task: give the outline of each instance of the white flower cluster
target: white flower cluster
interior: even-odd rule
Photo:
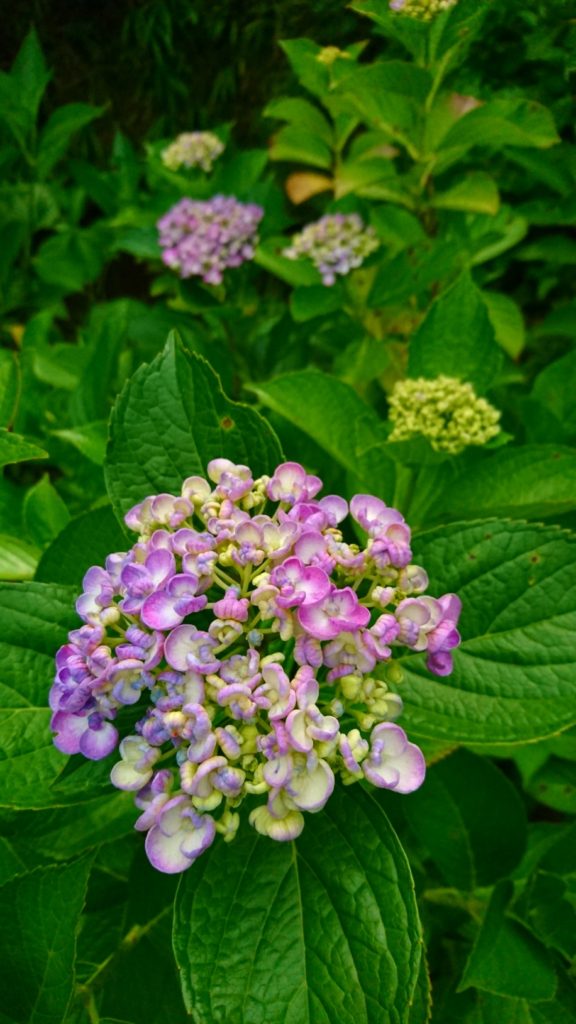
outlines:
[[[442,12],[451,8],[457,4],[458,0],[390,0],[389,7],[393,12],[406,15],[415,19],[425,21],[429,21]]]
[[[182,167],[189,168],[200,168],[207,173],[211,171],[215,160],[224,152],[225,146],[217,136],[210,132],[191,132],[180,134],[167,148],[162,151],[162,161],[168,169],[175,171]]]

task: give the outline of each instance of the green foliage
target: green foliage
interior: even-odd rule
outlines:
[[[112,415],[106,472],[109,495],[118,514],[122,514],[150,493],[178,492],[186,476],[205,474],[207,462],[216,457],[224,457],[250,465],[257,474],[272,470],[281,458],[280,448],[272,429],[255,411],[227,399],[220,387],[218,379],[209,366],[197,357],[188,354],[175,335],[169,339],[164,351],[151,364],[140,369],[120,397]]]
[[[288,2],[276,8],[251,0],[240,11],[221,0],[206,19],[195,5],[148,0],[127,10],[63,13],[60,5],[36,5],[34,29],[16,11],[6,26],[0,89],[0,643],[0,872],[2,1024],[217,1024],[571,1024],[576,1019],[575,938],[576,703],[574,695],[576,472],[576,309],[573,288],[576,159],[568,88],[575,69],[573,16],[566,2],[462,0],[427,24],[391,11],[386,0]],[[134,830],[133,794],[112,791],[108,774],[117,754],[97,763],[54,749],[47,703],[57,649],[80,622],[73,608],[87,570],[133,544],[122,524],[126,511],[149,494],[172,491],[220,456],[269,474],[284,457],[323,477],[328,493],[372,493],[400,510],[412,528],[414,560],[430,574],[430,593],[462,598],[461,639],[451,676],[433,676],[418,653],[401,657],[402,677],[386,678],[405,704],[401,724],[428,756],[427,782],[411,796],[341,786],[294,843],[275,843],[246,828],[231,845],[218,840],[177,883],[149,866]],[[256,255],[212,287],[197,275],[184,280],[162,263],[156,221],[182,198],[206,200],[220,192],[263,207]],[[435,451],[423,433],[391,443],[390,397],[397,381],[442,375],[469,382],[501,412],[501,433],[484,446],[468,445],[456,455]],[[356,214],[375,231],[380,247],[328,287],[311,260],[285,257],[291,236],[327,213]],[[212,172],[164,166],[161,153],[177,131],[214,130],[226,145]]]
[[[277,844],[271,851],[266,839],[246,832],[238,841],[238,854],[230,867],[227,848],[220,846],[183,879],[176,902],[174,937],[176,957],[181,969],[186,1003],[194,1018],[210,1024],[223,1017],[275,1024],[288,1020],[319,1024],[334,1017],[343,1024],[404,1021],[417,980],[421,950],[418,918],[409,869],[395,835],[373,796],[341,789],[330,802],[328,813],[316,816],[295,844]],[[222,959],[222,948],[230,952]]]
[[[571,724],[575,712],[570,649],[575,610],[573,576],[576,567],[574,537],[555,528],[503,520],[494,520],[442,527],[421,535],[415,545],[415,558],[427,567],[433,592],[456,592],[463,599],[462,632],[463,642],[456,659],[454,673],[446,683],[430,676],[416,657],[408,660],[401,691],[405,706],[405,718],[413,732],[432,739],[485,744],[519,742],[549,735]]]
[[[73,993],[76,938],[83,906],[90,867],[90,857],[61,866],[51,865],[14,879],[0,888],[0,903],[4,925],[0,937],[3,967],[11,981],[3,999],[3,1009],[16,1020],[33,1024],[44,1020],[48,1024],[62,1024]]]

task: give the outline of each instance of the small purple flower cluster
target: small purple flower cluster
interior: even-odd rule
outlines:
[[[330,286],[335,283],[337,275],[346,275],[353,269],[360,267],[368,255],[379,247],[379,241],[373,228],[365,225],[358,214],[326,214],[319,220],[307,226],[292,239],[292,244],[282,252],[284,256],[293,260],[304,258],[310,259],[321,275],[324,285]]]
[[[200,276],[206,284],[217,285],[222,282],[224,270],[234,268],[253,258],[258,239],[257,229],[264,212],[257,204],[244,204],[232,197],[217,195],[205,202],[184,198],[167,212],[158,222],[159,243],[163,251],[162,259],[167,266],[179,272],[181,278]]]
[[[146,851],[153,866],[168,873],[184,871],[212,842],[217,832],[232,840],[240,822],[237,809],[247,794],[266,797],[248,816],[252,826],[276,840],[294,839],[304,827],[303,812],[319,812],[331,795],[337,774],[346,785],[360,779],[404,794],[415,790],[425,778],[424,756],[395,722],[403,703],[386,685],[402,676],[391,655],[398,647],[427,653],[428,669],[439,675],[449,675],[458,637],[459,598],[451,593],[437,599],[423,594],[429,582],[423,569],[411,563],[410,531],[401,514],[374,496],[358,494],[348,503],[339,496],[317,497],[323,483],[297,463],[282,463],[271,476],[254,479],[248,467],[217,458],[208,465],[208,480],[194,475],[185,481],[179,495],[162,494],[146,498],[126,515],[126,524],[140,536],[129,552],[110,555],[105,566],[88,570],[76,609],[84,622],[57,654],[57,672],[50,699],[55,743],[60,751],[97,760],[110,754],[118,744],[117,713],[145,696],[148,702],[134,732],[123,737],[110,779],[117,788],[133,792],[141,813],[135,828],[146,832]],[[349,513],[366,539],[364,546],[345,539],[342,526]]]

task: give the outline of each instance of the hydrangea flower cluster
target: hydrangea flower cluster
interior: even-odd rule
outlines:
[[[469,445],[482,445],[499,433],[500,412],[484,399],[477,396],[471,384],[452,377],[442,375],[434,379],[416,378],[397,382],[389,399],[389,416],[393,426],[389,441],[407,440],[422,434],[436,451],[457,454]]]
[[[217,285],[222,282],[224,270],[234,268],[253,258],[258,239],[257,229],[264,212],[257,204],[244,204],[232,197],[217,195],[205,202],[184,198],[166,213],[158,222],[159,242],[163,252],[162,259],[167,266],[178,271],[182,279],[199,275],[206,284]]]
[[[374,229],[370,226],[366,226],[358,214],[337,214],[326,214],[319,220],[307,226],[292,239],[292,244],[282,252],[284,256],[293,260],[304,258],[310,259],[321,275],[324,285],[330,286],[335,283],[337,275],[346,275],[353,269],[360,267],[367,256],[380,246]]]
[[[179,134],[173,142],[161,152],[162,161],[168,169],[175,171],[182,167],[189,168],[200,168],[207,173],[211,171],[215,161],[224,151],[225,147],[221,140],[213,133],[199,131]]]
[[[386,685],[402,673],[391,657],[399,648],[426,653],[428,669],[439,675],[450,674],[461,605],[457,595],[428,596],[426,571],[411,562],[410,531],[401,514],[374,496],[358,494],[349,503],[337,496],[317,497],[323,483],[297,463],[285,462],[272,475],[253,479],[250,469],[222,458],[209,462],[208,480],[195,475],[184,481],[180,494],[149,496],[126,515],[126,524],[140,536],[130,551],[110,555],[104,566],[89,569],[76,608],[84,623],[57,653],[57,671],[50,698],[55,744],[60,751],[97,760],[110,754],[119,742],[120,711],[144,699],[143,715],[119,746],[120,759],[110,773],[114,786],[133,793],[140,813],[135,828],[146,832],[146,850],[152,865],[168,874],[183,871],[212,843],[217,832],[232,840],[239,825],[238,808],[246,796],[261,799],[248,816],[255,830],[281,842],[300,835],[306,812],[318,812],[330,797],[338,774],[346,785],[362,779],[403,794],[415,790],[425,778],[424,756],[394,721],[402,709],[401,699]],[[349,513],[365,538],[364,545],[346,540],[342,528]]]
[[[438,14],[451,8],[457,4],[458,0],[389,0],[389,6],[392,11],[409,16],[418,20],[427,21],[431,20]]]

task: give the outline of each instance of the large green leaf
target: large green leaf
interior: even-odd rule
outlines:
[[[437,209],[458,210],[468,212],[478,212],[490,214],[494,214],[498,212],[500,201],[498,189],[494,180],[486,173],[480,171],[471,173],[445,191],[438,192],[433,198],[432,205]]]
[[[250,388],[255,392],[262,403],[283,416],[314,439],[329,455],[349,471],[358,474],[363,470],[358,457],[361,452],[385,440],[385,431],[382,423],[372,408],[365,403],[350,386],[335,378],[316,370],[305,370],[286,374]]]
[[[421,942],[411,874],[404,853],[376,799],[359,787],[338,788],[321,814],[307,816],[306,828],[296,843],[279,844],[245,829],[233,846],[218,845],[183,877],[176,901],[174,942],[186,1003],[196,1024],[214,1024],[221,1021],[241,1021],[245,1024],[400,1024],[407,1021],[420,966]]]
[[[10,74],[0,72],[0,101],[2,105],[2,118],[22,149],[26,148],[29,136],[33,129],[41,100],[51,75],[46,66],[36,31],[32,28],[27,35],[14,61]]]
[[[342,77],[337,94],[342,97],[365,122],[408,146],[411,152],[416,152],[419,141],[419,131],[423,103],[431,85],[430,73],[412,64],[396,61],[386,61],[351,69],[350,74],[346,65],[342,61]]]
[[[287,237],[268,238],[257,247],[254,257],[255,263],[294,287],[321,285],[321,276],[310,260],[304,259],[292,260],[282,254],[287,245]]]
[[[95,465],[102,466],[104,462],[107,438],[107,421],[97,421],[92,423],[88,423],[70,428],[51,432],[57,437],[71,444]]]
[[[0,467],[10,464],[37,459],[46,458],[48,453],[34,444],[27,441],[24,437],[10,432],[4,428],[0,428]]]
[[[40,480],[27,492],[23,506],[23,517],[26,530],[36,543],[42,547],[49,542],[64,529],[71,518],[65,503],[51,482],[48,474],[44,474]]]
[[[162,352],[148,365],[141,366],[128,383],[114,407],[110,425],[110,438],[105,468],[108,491],[117,514],[121,516],[136,503],[148,495],[164,492],[179,494],[183,480],[191,474],[205,475],[207,463],[213,458],[224,457],[250,466],[255,474],[271,473],[282,457],[278,441],[270,426],[253,408],[231,401],[223,394],[218,377],[204,360],[187,352],[173,333]]]
[[[35,576],[38,582],[69,584],[79,589],[84,575],[92,565],[103,565],[108,554],[126,550],[130,545],[110,505],[84,513],[71,521],[46,550],[40,560]]]
[[[527,445],[497,450],[481,461],[472,465],[444,488],[427,512],[429,522],[445,522],[463,518],[477,518],[481,516],[513,516],[519,518],[536,518],[560,514],[576,508],[576,452],[572,448],[550,445]]]
[[[98,277],[106,260],[110,238],[108,228],[97,222],[88,228],[75,229],[71,228],[53,235],[42,243],[34,259],[35,268],[42,281],[58,287],[65,294],[81,290]]]
[[[2,828],[16,850],[29,865],[37,863],[37,858],[61,861],[71,859],[103,843],[110,843],[122,837],[134,835],[134,843],[140,843],[134,832],[135,811],[132,795],[113,790],[109,784],[107,793],[80,800],[72,805],[4,813],[8,818],[7,822],[2,821]],[[61,755],[62,765],[66,763]]]
[[[306,38],[283,40],[280,44],[298,79],[304,87],[314,95],[321,99],[325,98],[328,91],[329,79],[329,72],[327,64],[317,59],[322,50],[317,44]]]
[[[576,351],[572,351],[562,358],[550,363],[538,376],[535,381],[531,396],[532,400],[543,406],[546,412],[557,424],[562,436],[568,439],[576,437],[576,404],[573,399],[576,392]],[[530,415],[527,424],[529,430],[532,425]]]
[[[504,775],[487,759],[462,749],[429,769],[425,786],[405,799],[402,806],[411,827],[440,870],[447,884],[459,889],[471,891],[479,885],[487,885],[507,875],[520,859],[526,844],[526,816],[523,803],[517,791]],[[475,799],[469,798],[472,791]]]
[[[3,986],[2,1008],[20,1024],[62,1024],[71,998],[74,982],[74,964],[77,935],[91,862],[89,857],[70,864],[41,868],[6,883],[0,890],[0,917],[3,923],[0,932],[0,956],[4,977],[8,983]]]
[[[508,296],[502,293],[482,290],[482,298],[486,305],[489,317],[495,332],[496,340],[507,353],[514,359],[518,357],[525,345],[525,331],[523,315],[519,306]]]
[[[508,146],[523,147],[548,148],[559,141],[552,116],[546,108],[532,100],[516,99],[494,99],[468,112],[455,123],[443,140],[441,146],[442,150],[461,147],[465,149],[475,146],[486,146],[496,148]]]
[[[0,580],[9,581],[17,581],[33,578],[40,555],[40,549],[16,536],[0,533]]]
[[[306,131],[311,132],[329,146],[331,146],[333,139],[332,127],[324,115],[318,108],[308,101],[302,98],[285,97],[273,100],[267,105],[263,112],[263,116],[286,121]]]
[[[400,691],[405,704],[404,720],[408,730],[423,737],[476,744],[513,743],[544,737],[572,725],[576,717],[574,632],[576,628],[576,537],[553,527],[497,520],[446,526],[423,534],[414,540],[414,561],[424,566],[430,577],[429,593],[456,592],[464,603],[461,621],[462,647],[456,652],[453,675],[439,679],[426,671],[423,656],[413,655],[403,660],[406,673]]]
[[[58,647],[66,641],[67,631],[79,624],[74,609],[74,592],[66,587],[30,582],[15,584],[0,584],[0,698],[2,705],[0,724],[0,804],[10,807],[33,808],[68,802],[55,796],[51,786],[63,764],[62,755],[53,747],[49,724],[51,714],[48,706],[48,694],[54,674],[54,655]]]
[[[332,155],[330,147],[318,135],[294,125],[288,125],[281,128],[274,136],[269,151],[270,159],[278,161],[292,161],[305,164],[323,169],[329,169],[332,164]]]
[[[435,301],[411,340],[409,359],[409,376],[433,378],[443,374],[471,382],[481,391],[486,390],[492,382],[501,364],[502,354],[495,340],[494,331],[482,295],[476,287],[468,273],[463,273],[452,286]]]
[[[83,103],[70,103],[56,109],[49,118],[41,133],[38,148],[37,171],[39,179],[46,178],[54,166],[64,155],[73,135],[81,128],[88,124],[101,115],[103,108],[99,108]]]
[[[504,881],[497,886],[493,893],[481,928],[465,969],[460,986],[460,991],[472,986],[494,994],[536,1001],[552,999],[556,990],[557,980],[547,950],[525,927],[506,913],[513,891],[512,882]]]

